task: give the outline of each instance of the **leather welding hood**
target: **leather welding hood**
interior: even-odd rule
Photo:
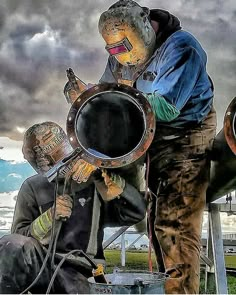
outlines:
[[[22,150],[24,157],[31,165],[37,172],[43,174],[51,168],[58,162],[72,152],[73,150],[66,135],[64,131],[60,126],[53,122],[44,122],[39,124],[35,124],[26,131],[24,137]],[[46,160],[47,164],[44,164]]]
[[[155,32],[149,20],[149,8],[143,8],[134,1],[130,0],[119,0],[100,16],[98,27],[100,32],[106,43],[106,49],[110,55],[115,57],[119,63],[126,66],[143,64],[150,58],[153,53],[156,39]]]

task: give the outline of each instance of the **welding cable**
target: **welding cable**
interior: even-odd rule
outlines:
[[[47,290],[45,294],[50,294],[51,289],[55,279],[62,265],[66,260],[69,256],[77,252],[83,256],[84,256],[87,261],[89,262],[92,267],[92,268],[97,269],[97,266],[90,257],[81,250],[75,249],[76,250],[72,250],[65,255],[57,266],[51,279],[48,286]]]
[[[148,198],[148,193],[149,195],[148,189],[149,189],[148,187],[149,183],[148,183],[150,167],[150,157],[148,152],[147,155],[147,159],[146,180],[145,197],[146,200],[148,205],[147,213],[148,223],[148,229],[149,244],[148,255],[148,259],[149,271],[152,272],[153,270],[152,257],[151,259],[152,249],[152,232],[151,228],[150,213],[150,204]]]
[[[151,260],[152,249],[152,245],[153,239],[151,225],[150,210],[150,206],[148,209],[148,218],[149,216],[148,220],[149,232],[149,248],[148,255],[149,265],[149,269],[152,273],[153,270],[152,259]],[[158,197],[162,183],[162,182],[160,179],[159,182],[157,190],[157,194],[155,194],[149,189],[150,194],[154,196],[156,198]],[[162,263],[164,266],[163,256],[162,258]],[[161,254],[160,254],[161,256],[163,255]]]
[[[56,250],[57,243],[58,239],[61,229],[62,225],[62,221],[58,221],[58,223],[57,232],[54,240],[52,253],[51,264],[51,271],[52,273],[55,269],[54,259]]]
[[[149,246],[148,255],[149,269],[152,273],[153,269],[151,256],[153,240],[152,232],[151,217],[150,219],[151,215],[150,213],[151,209],[149,201],[153,197],[155,197],[157,199],[160,192],[161,187],[163,183],[163,181],[160,177],[158,180],[159,181],[156,194],[152,191],[150,189],[148,186],[149,173],[150,169],[150,161],[149,154],[147,154],[147,164],[146,183],[145,198],[148,204],[147,214],[148,218],[148,230]],[[158,241],[158,246],[160,254],[159,253],[160,257],[158,260],[159,267],[159,271],[161,268],[163,272],[165,272],[165,268],[164,263],[162,252],[160,248],[159,242]],[[156,255],[157,257],[157,253],[155,248]],[[149,194],[149,199],[148,197]]]
[[[145,200],[148,201],[148,188],[149,190],[148,186],[149,184],[148,180],[149,178],[150,162],[150,158],[149,153],[147,153],[146,168],[145,187]]]
[[[54,271],[55,269],[54,258],[55,256],[57,243],[58,239],[61,229],[62,225],[62,221],[58,221],[58,226],[56,234],[53,245],[52,255],[51,262],[51,270]]]
[[[54,242],[52,253],[51,264],[51,270],[55,271],[55,263],[54,265],[55,255],[56,251],[57,243],[61,229],[63,221],[66,221],[66,219],[64,220],[58,221],[58,227],[57,232],[55,237]],[[64,197],[65,193],[65,192],[67,184],[70,184],[69,180],[68,183],[66,178],[65,177],[63,188],[62,194]],[[55,210],[53,211],[56,211],[56,207]],[[60,168],[59,172],[61,170]]]
[[[54,210],[52,217],[52,227],[51,231],[50,240],[46,255],[44,259],[43,263],[40,270],[38,274],[32,283],[22,292],[19,294],[24,294],[27,292],[37,283],[45,268],[53,246],[55,229],[55,216],[56,210]],[[58,186],[59,170],[57,173],[55,185],[54,194],[54,205],[56,202],[57,193],[58,189]]]
[[[51,262],[51,270],[53,270],[54,272],[55,267],[54,263],[56,250],[57,244],[57,243],[61,229],[62,225],[63,222],[67,220],[66,218],[62,220],[60,220],[59,219],[58,224],[56,236],[55,236],[53,248]],[[68,178],[65,177],[64,182],[62,194],[63,196],[65,195],[67,184],[70,188],[71,182]],[[60,167],[57,173],[58,176],[59,174],[63,168],[68,164],[66,162],[64,165]],[[56,200],[54,200],[55,208],[55,209],[53,213],[57,212],[56,211]],[[56,195],[60,194],[58,193],[59,188],[57,184],[57,193]],[[54,220],[55,218],[55,213],[54,215]]]

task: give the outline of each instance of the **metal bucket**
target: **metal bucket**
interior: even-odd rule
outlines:
[[[164,287],[165,282],[169,275],[162,273],[155,273],[140,271],[130,272],[132,271],[120,271],[105,275],[108,284],[96,283],[93,277],[88,279],[91,294],[165,294]]]

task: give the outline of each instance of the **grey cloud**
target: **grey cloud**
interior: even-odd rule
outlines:
[[[5,23],[6,17],[5,9],[4,9],[3,5],[0,4],[0,30],[2,30],[2,27],[3,29]]]
[[[69,108],[63,96],[63,88],[67,80],[65,71],[68,67],[72,67],[78,76],[86,82],[96,82],[101,76],[106,63],[107,54],[104,49],[104,43],[98,32],[97,25],[99,15],[116,1],[106,0],[89,1],[77,0],[43,0],[39,1],[29,0],[2,0],[0,6],[0,84],[1,88],[0,99],[0,136],[7,136],[20,139],[21,135],[16,136],[16,126],[28,128],[32,124],[45,120],[55,121],[64,127],[67,114]],[[234,0],[225,1],[221,0],[178,0],[174,1],[160,0],[137,1],[142,5],[152,8],[160,8],[168,10],[180,18],[183,28],[193,33],[200,41],[208,54],[208,68],[215,85],[215,103],[218,113],[220,127],[226,106],[234,96],[236,76],[236,44],[235,40],[236,26],[234,19],[236,14]]]

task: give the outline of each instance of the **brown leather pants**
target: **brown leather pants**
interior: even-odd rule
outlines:
[[[215,135],[216,123],[215,111],[212,111],[202,125],[190,130],[176,132],[176,129],[166,128],[157,128],[155,138],[150,149],[150,161],[149,184],[151,191],[158,195],[152,199],[150,218],[153,234],[153,245],[157,256],[157,260],[160,268],[170,275],[165,287],[166,293],[173,294],[173,293],[190,294],[199,292],[199,277],[202,217],[205,205],[206,195],[209,179],[210,165],[209,152]]]

